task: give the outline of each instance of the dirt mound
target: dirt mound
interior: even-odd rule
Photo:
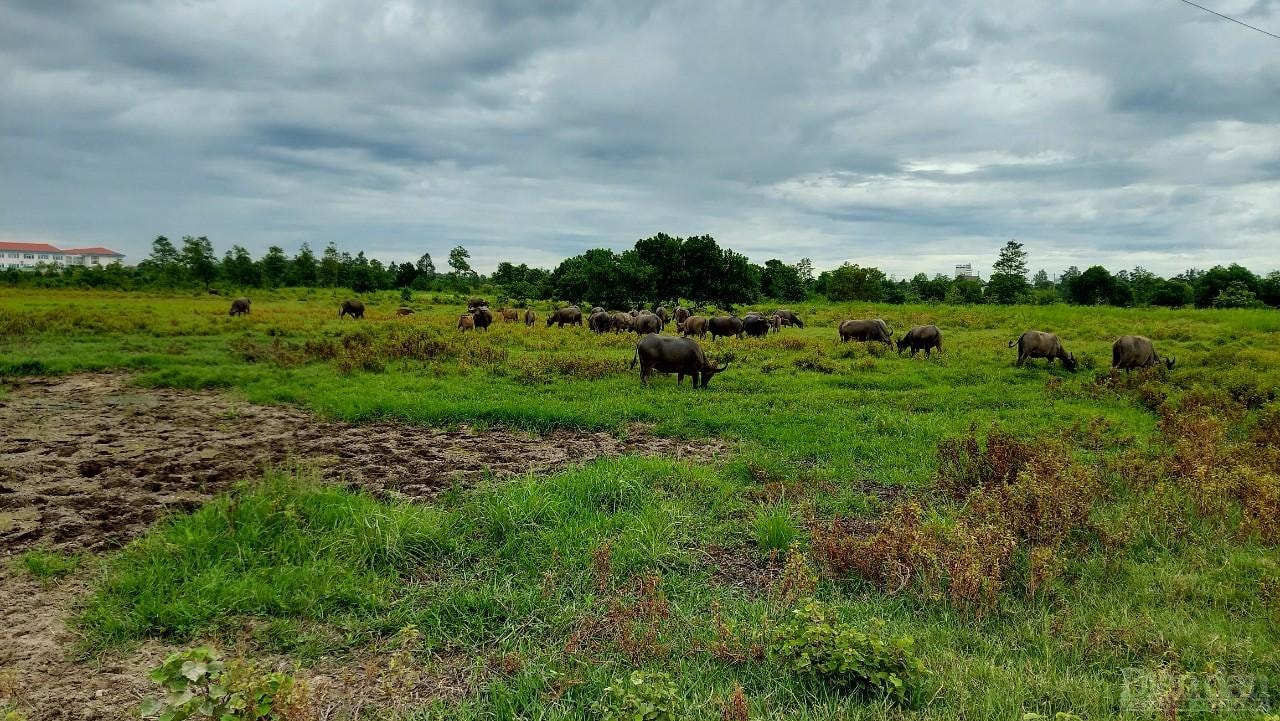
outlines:
[[[357,425],[322,421],[297,408],[255,406],[222,394],[130,387],[127,376],[116,373],[19,382],[0,403],[0,427],[13,430],[0,440],[0,547],[10,554],[38,544],[67,549],[98,551],[123,544],[169,511],[188,511],[236,480],[257,475],[265,465],[299,459],[322,468],[323,476],[387,495],[428,499],[445,489],[485,477],[555,470],[599,457],[633,453],[708,458],[725,449],[719,442],[657,438],[634,429],[623,440],[606,433],[556,431],[543,436],[502,429],[477,432],[467,428],[451,431],[388,423]]]

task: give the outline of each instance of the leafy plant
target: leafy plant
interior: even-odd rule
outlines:
[[[785,551],[796,539],[799,533],[791,517],[789,509],[784,505],[779,505],[763,511],[756,517],[754,524],[755,538],[760,549],[767,551]]]
[[[294,689],[293,677],[279,673],[262,674],[251,664],[240,662],[224,663],[215,651],[205,646],[172,654],[148,676],[165,689],[165,695],[143,701],[141,715],[163,721],[183,721],[189,719],[201,721],[275,721],[285,718],[276,711],[277,701]]]
[[[680,699],[669,675],[665,673],[634,670],[625,679],[615,679],[605,690],[602,700],[593,705],[593,709],[603,721],[674,721],[678,716]]]
[[[838,621],[827,607],[815,600],[811,600],[792,610],[790,619],[777,627],[772,650],[796,673],[813,676],[834,687],[903,702],[911,698],[915,687],[926,672],[923,662],[913,654],[913,640],[909,637],[891,637],[885,634],[883,621],[875,620],[869,632]]]

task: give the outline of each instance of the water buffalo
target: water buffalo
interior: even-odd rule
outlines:
[[[524,316],[524,322],[527,327],[531,327],[536,323],[537,315],[533,309],[526,309]]]
[[[720,336],[736,336],[741,339],[743,335],[743,320],[735,316],[717,316],[709,319],[707,326],[711,334],[713,340],[715,340]]]
[[[742,323],[743,332],[748,336],[755,337],[763,337],[767,335],[770,327],[769,322],[762,316],[756,313],[753,313],[743,318]]]
[[[501,316],[504,322],[517,322],[519,319],[519,314],[517,310],[513,308],[505,308],[500,310]]]
[[[1112,352],[1112,370],[1122,369],[1126,371],[1145,368],[1157,364],[1162,360],[1156,352],[1151,340],[1142,336],[1126,335],[1120,337],[1114,342]],[[1162,359],[1168,369],[1172,369],[1177,361],[1174,357]]]
[[[897,344],[897,350],[900,355],[903,350],[910,348],[912,357],[920,350],[924,351],[927,358],[930,354],[931,349],[936,348],[939,352],[943,352],[941,331],[934,325],[912,327]]]
[[[478,307],[472,312],[475,328],[487,330],[494,320],[494,316],[486,304]]]
[[[473,316],[469,314],[463,314],[459,316],[457,327],[458,329],[464,332],[470,330],[474,330],[475,324]]]
[[[593,315],[599,313],[605,312],[605,308],[598,306],[594,306],[590,311],[588,315]]]
[[[685,320],[681,330],[684,337],[695,335],[701,338],[705,336],[708,330],[708,318],[698,315],[691,315]]]
[[[591,313],[588,319],[588,327],[593,331],[599,334],[603,334],[613,329],[613,318],[606,312],[601,310]]]
[[[620,332],[624,331],[629,332],[632,330],[635,320],[629,313],[621,312],[616,312],[612,314],[612,327],[615,332]]]
[[[892,345],[893,340],[887,326],[882,320],[877,319],[851,320],[841,321],[838,329],[841,342],[846,342],[850,340],[863,341],[877,341]]]
[[[670,314],[664,306],[659,305],[654,312],[661,320],[664,327],[670,320]]]
[[[578,306],[569,306],[554,311],[548,316],[546,324],[549,327],[554,324],[558,324],[558,327],[563,328],[566,324],[571,325],[582,326],[582,313]]]
[[[769,317],[769,323],[770,327],[774,333],[779,333],[784,326],[790,326],[790,321],[779,315],[775,314]]]
[[[405,316],[412,315],[416,312],[412,308],[404,306],[402,306],[397,309],[396,314],[398,316]]]
[[[677,329],[682,329],[682,324],[691,314],[685,307],[677,306],[674,312],[674,318],[677,325]]]
[[[361,300],[355,299],[349,299],[342,302],[340,309],[339,318],[349,315],[355,319],[362,319],[365,312],[365,307]]]
[[[641,312],[634,318],[633,328],[638,335],[644,335],[650,333],[661,333],[663,326],[662,319],[657,315],[646,310]]]
[[[791,311],[786,309],[776,309],[773,314],[778,316],[785,320],[790,324],[800,328],[804,328],[804,324],[798,315]]]
[[[1030,358],[1045,358],[1051,366],[1055,359],[1061,360],[1063,366],[1068,370],[1074,372],[1078,365],[1074,354],[1065,351],[1059,337],[1054,334],[1035,330],[1028,330],[1017,339],[1009,342],[1008,347],[1018,346],[1018,354],[1016,365],[1021,366]]]
[[[691,375],[693,387],[706,387],[713,375],[728,369],[728,363],[721,369],[713,362],[707,361],[700,345],[695,341],[685,338],[647,334],[639,341],[630,367],[634,368],[638,360],[641,366],[641,382],[647,385],[654,370],[664,373],[677,373],[678,385],[682,383],[684,375]]]
[[[242,297],[234,300],[230,307],[229,316],[248,315],[250,312],[251,301],[247,298]]]

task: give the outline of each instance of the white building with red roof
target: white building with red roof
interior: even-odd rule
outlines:
[[[44,243],[33,243],[0,241],[0,269],[34,269],[40,267],[60,268],[74,265],[91,267],[108,265],[114,262],[123,262],[124,255],[104,247],[94,247],[63,249]]]

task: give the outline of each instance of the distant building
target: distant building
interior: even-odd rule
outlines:
[[[49,244],[0,241],[0,269],[34,269],[39,267],[62,268],[73,265],[93,267],[123,261],[124,255],[104,247],[94,247],[70,249],[63,250]]]
[[[980,279],[978,275],[974,274],[971,264],[959,264],[955,266],[955,280],[976,281],[980,282]]]

